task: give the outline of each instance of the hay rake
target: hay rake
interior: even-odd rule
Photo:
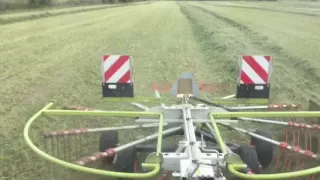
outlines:
[[[129,102],[143,111],[108,111],[97,109],[77,106],[65,107],[61,109],[52,109],[53,102],[46,106],[29,119],[24,130],[24,137],[30,148],[42,157],[65,168],[87,173],[118,178],[129,178],[136,179],[149,178],[167,179],[171,178],[186,179],[207,179],[222,180],[239,178],[244,179],[298,179],[319,180],[320,128],[319,124],[320,111],[302,111],[302,106],[295,104],[287,104],[269,105],[269,98],[271,70],[271,56],[242,56],[236,95],[227,96],[210,101],[200,98],[199,91],[213,92],[217,89],[217,84],[197,84],[191,73],[183,73],[173,85],[153,85],[155,98],[135,97],[133,91],[132,66],[132,57],[126,56],[111,55],[103,57],[102,64],[103,81],[102,86],[103,96],[110,102]],[[52,118],[58,116],[84,118],[92,117],[96,118],[115,117],[126,118],[130,121],[134,120],[135,124],[116,127],[102,127],[104,119],[99,119],[99,123],[90,125],[93,127],[65,130],[52,131],[48,127],[43,137],[45,141],[41,146],[31,140],[30,135],[32,124],[41,116]],[[134,140],[120,144],[119,139],[119,132],[136,129],[145,134],[154,133],[143,137],[134,137]],[[225,129],[233,138],[249,136],[251,140],[226,141],[222,136],[223,131],[219,130],[218,125]],[[262,129],[248,130],[252,123],[260,124]],[[120,124],[124,122],[109,118],[110,124]],[[135,135],[128,133],[121,137],[128,140]],[[149,108],[143,103],[156,103],[161,104]],[[170,92],[171,96],[161,97],[160,93]],[[175,144],[172,139],[166,140],[175,136],[179,138]],[[283,134],[276,134],[280,129],[284,129]],[[99,161],[103,167],[95,166]],[[51,123],[58,122],[51,119]],[[107,167],[113,170],[106,171]]]

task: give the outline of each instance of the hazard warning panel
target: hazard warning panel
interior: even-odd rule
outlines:
[[[102,83],[103,97],[133,97],[133,89],[132,66],[132,57],[127,55],[105,55],[102,59],[102,77],[103,81]]]
[[[245,55],[247,56],[242,56],[240,62],[240,67],[238,83],[237,94],[237,98],[265,98],[269,99],[270,83],[271,71],[272,57],[270,56],[265,56],[259,55],[261,56],[251,55],[253,56]]]

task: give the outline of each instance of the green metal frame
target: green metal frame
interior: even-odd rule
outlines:
[[[223,153],[227,153],[227,150],[219,130],[217,125],[215,121],[215,117],[220,118],[244,117],[320,117],[320,111],[299,111],[297,112],[214,112],[210,113],[210,117],[212,125],[215,131],[217,140],[220,147]],[[269,174],[262,174],[256,175],[240,173],[240,172],[236,170],[247,167],[245,164],[229,164],[228,167],[229,171],[234,175],[241,178],[248,179],[260,180],[271,179],[282,179],[298,177],[311,175],[314,174],[320,173],[320,166],[303,170],[285,173]]]
[[[29,135],[30,128],[32,124],[37,119],[43,115],[60,115],[83,116],[102,116],[107,117],[105,116],[122,117],[135,117],[139,116],[150,117],[159,117],[159,130],[157,146],[157,150],[156,154],[158,155],[161,153],[162,145],[162,139],[163,123],[164,121],[162,113],[150,112],[142,112],[120,111],[84,111],[62,110],[49,110],[49,108],[53,106],[53,102],[48,104],[29,119],[24,129],[24,137],[27,144],[33,151],[45,159],[62,166],[68,168],[79,171],[100,175],[116,177],[123,178],[138,178],[140,179],[145,178],[149,178],[157,175],[160,171],[160,163],[143,163],[141,167],[152,169],[152,171],[145,173],[125,173],[109,171],[100,170],[92,168],[89,168],[73,164],[56,158],[44,152],[36,146],[34,144],[30,138]]]
[[[135,117],[139,116],[150,117],[159,117],[160,123],[158,131],[157,150],[156,154],[158,155],[161,153],[162,141],[162,135],[164,119],[163,113],[151,112],[118,111],[89,111],[67,110],[49,110],[49,108],[53,106],[53,102],[48,104],[29,119],[24,129],[24,138],[29,147],[39,155],[44,158],[52,162],[60,165],[64,167],[79,171],[100,175],[124,178],[149,178],[157,175],[160,171],[160,163],[143,163],[142,166],[153,170],[146,173],[126,173],[107,171],[84,167],[63,161],[47,154],[34,145],[29,136],[30,127],[34,121],[43,115],[49,115],[80,116],[92,116]],[[300,111],[298,112],[214,112],[210,113],[210,117],[212,125],[216,133],[218,143],[223,153],[227,153],[227,150],[217,125],[215,118],[247,117],[320,117],[320,111]],[[236,171],[247,166],[244,164],[229,164],[228,168],[231,173],[240,178],[260,180],[267,179],[281,179],[305,176],[320,173],[320,167],[311,168],[309,169],[286,173],[250,175],[241,173]]]

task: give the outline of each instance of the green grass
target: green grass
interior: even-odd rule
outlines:
[[[39,19],[49,17],[63,15],[67,14],[71,14],[90,11],[105,9],[110,8],[128,6],[134,5],[147,4],[151,2],[132,2],[134,3],[116,4],[99,5],[83,6],[78,7],[60,8],[53,8],[41,9],[36,11],[32,11],[20,12],[10,13],[0,14],[0,24],[7,24],[29,20]]]
[[[193,72],[197,80],[236,84],[238,58],[243,54],[262,54],[274,56],[275,63],[272,78],[272,102],[306,103],[312,94],[319,94],[320,65],[317,59],[319,57],[320,35],[319,17],[260,10],[229,7],[217,7],[210,3],[187,2],[157,2],[150,4],[104,9],[19,22],[0,26],[0,94],[0,179],[20,180],[49,179],[47,171],[48,166],[27,147],[22,136],[23,128],[28,118],[47,103],[52,101],[59,105],[79,105],[111,110],[130,107],[126,105],[107,104],[101,97],[100,57],[105,54],[131,54],[134,59],[134,73],[135,91],[138,96],[154,96],[150,85],[157,82],[173,82],[183,72]],[[83,125],[95,127],[100,126],[115,126],[130,122],[126,120],[113,120],[97,119],[93,120],[83,119],[69,121],[56,119],[58,120],[44,120],[36,125],[33,137],[44,130],[70,129]],[[56,167],[53,179],[83,180],[90,176],[72,174],[64,169]],[[127,131],[121,134],[121,140],[135,139],[138,134]],[[228,132],[222,132],[229,139],[236,138]],[[10,14],[6,16],[15,17],[19,14]],[[98,149],[92,146],[91,153]],[[96,137],[91,143],[96,145]],[[92,179],[101,179],[93,175]],[[239,138],[244,140],[245,136]]]
[[[273,99],[288,99],[306,102],[310,95],[314,93],[319,95],[319,87],[317,83],[320,80],[319,61],[316,60],[320,53],[316,50],[320,48],[319,39],[320,38],[318,33],[320,29],[319,17],[313,17],[274,12],[252,9],[246,9],[230,7],[217,7],[208,3],[204,4],[198,3],[191,3],[200,7],[213,17],[209,20],[218,19],[221,26],[217,26],[218,23],[209,22],[205,23],[212,26],[206,29],[218,29],[218,38],[222,37],[219,33],[223,33],[226,37],[218,42],[223,42],[229,46],[230,50],[223,54],[229,54],[238,50],[239,53],[262,54],[268,54],[274,56],[274,70],[272,79],[274,89],[277,93]]]
[[[294,14],[301,14],[311,16],[320,16],[320,3],[319,1],[313,2],[309,2],[289,1],[279,1],[269,2],[263,1],[265,2],[253,1],[229,1],[231,2],[225,1],[211,1],[210,3],[215,5],[225,7],[223,6],[232,7],[239,7],[253,9],[265,10],[279,12],[284,12]]]
[[[136,94],[141,95],[153,96],[151,84],[160,81],[171,82],[177,78],[181,72],[187,71],[194,72],[198,79],[212,81],[217,78],[213,76],[211,67],[207,66],[207,62],[193,36],[187,20],[179,11],[178,6],[173,3],[160,2],[153,5],[145,5],[110,9],[49,18],[17,23],[0,27],[1,49],[0,53],[1,69],[1,102],[0,106],[1,122],[1,158],[1,165],[2,176],[17,180],[40,178],[44,173],[39,166],[35,166],[39,160],[26,146],[22,137],[22,130],[27,119],[34,113],[48,102],[53,101],[60,105],[71,104],[108,109],[114,109],[114,106],[106,105],[102,99],[100,83],[101,79],[100,70],[100,57],[105,54],[131,54],[134,58],[134,75]]]

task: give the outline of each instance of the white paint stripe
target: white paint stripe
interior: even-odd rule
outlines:
[[[158,90],[156,90],[154,91],[156,98],[161,98],[160,94]]]
[[[252,56],[261,67],[269,74],[269,67],[270,63],[266,60],[264,56]]]
[[[242,64],[242,69],[255,84],[264,84],[267,82],[264,82],[262,78],[259,76],[258,75],[246,62],[247,61],[243,61]]]
[[[121,55],[110,55],[107,60],[104,61],[104,72],[105,72],[119,59]]]
[[[77,161],[77,165],[78,164],[83,166],[85,164],[84,161]]]
[[[117,83],[123,76],[129,69],[130,71],[130,59],[128,60],[122,65],[120,69],[117,69],[119,70],[115,72],[107,82],[110,83]]]

